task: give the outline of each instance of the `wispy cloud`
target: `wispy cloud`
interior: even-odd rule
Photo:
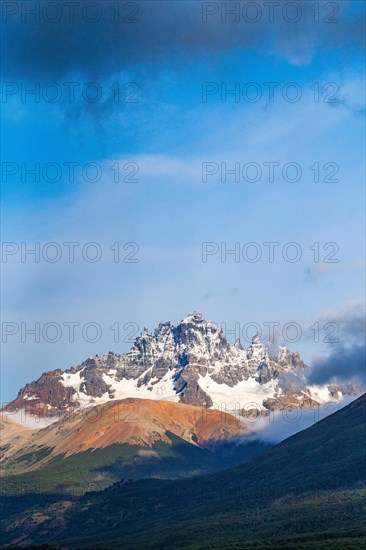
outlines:
[[[214,298],[218,296],[232,296],[238,293],[240,289],[238,288],[230,288],[228,289],[223,289],[219,291],[209,290],[207,290],[204,294],[203,293],[202,300],[208,300]]]
[[[254,431],[253,439],[257,439],[269,443],[276,444],[300,431],[305,429],[347,405],[355,399],[354,397],[347,397],[336,403],[326,403],[312,409],[303,409],[301,408],[291,412],[287,411],[276,411],[268,417],[262,418],[257,422],[250,426]]]

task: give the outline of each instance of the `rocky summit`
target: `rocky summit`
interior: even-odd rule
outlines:
[[[311,386],[307,384],[308,369],[297,352],[291,352],[285,347],[262,343],[258,334],[254,336],[250,345],[245,350],[240,341],[230,344],[219,326],[205,319],[200,313],[193,312],[175,326],[168,322],[160,323],[153,333],[144,330],[136,339],[130,351],[124,354],[110,352],[106,355],[90,357],[79,365],[66,370],[56,370],[43,373],[39,379],[28,384],[19,391],[17,398],[6,406],[6,410],[16,416],[24,411],[29,415],[46,416],[52,421],[68,412],[117,399],[135,398],[171,401],[210,408],[219,408],[228,412],[257,410],[263,415],[274,409],[317,406],[320,402],[341,399],[345,394],[357,396],[361,391],[353,385],[341,386]]]

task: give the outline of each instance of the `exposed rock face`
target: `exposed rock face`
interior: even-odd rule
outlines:
[[[21,405],[26,406],[26,413],[37,415],[42,415],[44,409],[61,413],[69,411],[70,406],[78,407],[80,405],[75,397],[76,391],[73,387],[64,385],[61,378],[62,370],[56,370],[43,373],[39,379],[28,384],[18,392],[18,397],[4,408],[7,410],[13,410]]]
[[[346,394],[357,396],[362,391],[354,386],[331,386],[322,390],[322,398],[308,387],[306,381],[307,368],[297,353],[291,353],[287,348],[264,345],[258,335],[254,336],[250,346],[245,350],[239,340],[231,346],[221,329],[215,324],[204,319],[201,314],[194,312],[175,326],[168,322],[160,323],[154,332],[150,334],[145,328],[128,353],[120,355],[110,352],[106,355],[89,358],[81,364],[64,371],[58,370],[45,373],[36,381],[26,385],[19,393],[16,399],[5,408],[10,412],[22,407],[31,414],[42,414],[52,417],[76,409],[116,399],[132,397],[173,401],[199,406],[239,411],[245,404],[255,402],[252,408],[263,409],[283,408],[287,403],[292,407],[297,404],[308,407],[324,398],[337,399]]]

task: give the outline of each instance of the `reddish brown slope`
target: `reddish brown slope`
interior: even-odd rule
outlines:
[[[63,454],[69,456],[90,449],[101,449],[117,443],[124,443],[151,448],[156,441],[163,441],[170,444],[168,432],[196,446],[206,446],[211,442],[249,434],[247,427],[233,416],[223,412],[172,402],[129,398],[119,401],[113,401],[67,416],[63,420],[43,429],[32,432],[21,430],[22,441],[21,450],[19,444],[5,452],[6,457],[13,459],[22,454],[41,448],[53,449],[50,454],[31,466],[32,469],[44,464],[57,455]],[[8,433],[7,439],[12,439]]]

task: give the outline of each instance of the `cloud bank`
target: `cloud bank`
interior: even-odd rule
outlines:
[[[353,378],[358,380],[362,388],[365,388],[366,349],[365,348],[365,319],[364,306],[360,304],[347,310],[338,316],[326,317],[322,319],[323,323],[329,322],[334,323],[339,326],[339,336],[334,339],[338,341],[328,343],[329,353],[327,356],[316,359],[313,363],[309,379],[310,384],[322,384],[337,381],[346,382]]]

